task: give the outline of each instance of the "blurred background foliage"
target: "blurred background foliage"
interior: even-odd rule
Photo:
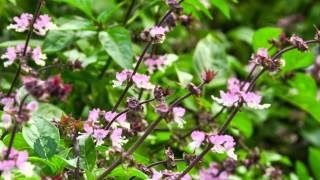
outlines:
[[[202,70],[210,68],[218,72],[218,76],[204,91],[205,97],[187,99],[183,104],[190,113],[185,117],[188,122],[186,129],[180,130],[175,127],[168,128],[164,121],[159,128],[135,154],[136,161],[148,163],[163,159],[164,144],[172,138],[180,138],[186,132],[196,126],[209,131],[218,126],[227,117],[225,112],[216,122],[208,121],[221,107],[213,103],[210,96],[217,95],[220,89],[224,89],[227,79],[234,76],[244,79],[248,71],[248,61],[252,53],[261,47],[272,47],[268,43],[268,39],[277,39],[282,31],[289,36],[294,33],[306,39],[313,39],[315,32],[314,25],[319,27],[320,1],[313,0],[210,0],[207,8],[197,0],[187,0],[183,4],[186,14],[192,13],[194,20],[190,26],[186,27],[178,23],[177,28],[168,34],[165,43],[157,48],[157,54],[176,54],[179,59],[163,72],[157,72],[152,75],[152,83],[171,88],[175,91],[168,101],[170,101],[187,91],[180,85],[188,82],[200,83],[199,74]],[[74,72],[61,68],[47,70],[42,77],[61,73],[64,80],[73,84],[73,91],[68,101],[55,103],[67,114],[85,119],[88,110],[92,108],[110,109],[121,92],[113,88],[111,82],[115,77],[115,73],[124,68],[131,68],[135,58],[142,51],[143,43],[139,38],[140,32],[145,28],[153,26],[168,9],[162,0],[135,0],[131,14],[126,14],[132,0],[47,0],[42,12],[50,14],[58,26],[57,30],[50,32],[44,40],[35,38],[31,42],[32,46],[41,45],[49,58],[49,64],[55,61],[80,60],[84,66],[83,70]],[[232,122],[230,132],[235,135],[251,149],[258,147],[261,155],[261,164],[281,167],[287,179],[307,179],[312,176],[320,180],[320,131],[319,72],[318,67],[314,64],[320,48],[314,47],[309,52],[303,53],[292,51],[283,55],[287,65],[278,74],[266,74],[258,81],[257,88],[264,97],[264,101],[273,105],[268,110],[258,111],[243,109]],[[2,52],[9,46],[23,42],[25,35],[10,32],[5,28],[11,21],[12,17],[24,12],[33,12],[37,0],[0,0],[0,47]],[[6,70],[0,65],[1,89],[7,89],[13,77],[14,66]],[[251,179],[257,176],[254,170],[245,170],[240,168],[236,174],[245,179]],[[182,139],[177,143],[171,143],[177,156],[181,156],[181,149],[188,150],[184,148],[187,143]],[[147,108],[147,121],[153,120],[156,116],[152,108]],[[205,163],[222,158],[211,153],[205,158]],[[248,152],[240,146],[238,152],[245,157]],[[138,91],[130,90],[130,95],[136,95]],[[178,170],[184,169],[184,164],[179,164]],[[156,153],[152,150],[157,147],[162,147]],[[153,155],[151,159],[146,159],[146,154]],[[146,66],[138,71],[146,72]],[[149,95],[145,92],[143,96],[145,100]]]

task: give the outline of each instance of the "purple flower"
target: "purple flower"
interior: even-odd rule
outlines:
[[[298,36],[294,34],[290,37],[289,42],[299,50],[301,51],[305,51],[309,49],[308,45],[305,43],[303,39]]]
[[[136,73],[132,78],[133,81],[138,88],[142,88],[145,89],[150,90],[154,89],[155,86],[149,82],[150,77],[146,75],[142,74],[140,74]]]
[[[115,148],[115,149],[120,151],[121,149],[122,151],[122,147],[126,142],[127,144],[128,139],[127,141],[123,136],[122,138],[122,130],[121,128],[117,128],[113,130],[111,135],[110,138],[110,139],[112,143],[113,148]]]
[[[262,97],[252,92],[247,92],[249,93],[243,94],[243,98],[246,104],[249,108],[258,109],[262,109],[269,108],[270,106],[270,104],[262,104],[262,105],[260,104]]]
[[[178,172],[173,172],[170,170],[163,170],[159,172],[154,169],[152,169],[152,176],[151,180],[170,180],[177,179],[177,178],[180,173]],[[183,180],[192,180],[191,176],[187,174],[185,175],[180,179]]]
[[[228,180],[229,173],[225,171],[221,171],[218,164],[214,162],[212,163],[211,163],[208,169],[206,169],[202,168],[199,172],[199,176],[200,180]]]
[[[124,113],[120,115],[112,125],[111,127],[113,128],[117,128],[119,126],[123,128],[130,129],[130,125],[127,121],[126,123],[126,113]],[[109,111],[104,113],[104,117],[107,122],[110,122],[119,114],[116,112]]]
[[[0,59],[7,59],[9,60],[4,62],[4,67],[8,67],[8,66],[12,65],[17,58],[17,56],[15,48],[11,47],[10,47],[6,49],[6,53],[0,57],[2,58]]]
[[[185,123],[185,121],[181,118],[183,117],[185,113],[185,109],[181,107],[174,107],[172,110],[173,114],[173,118],[176,123],[177,123],[180,128],[184,128],[183,127]]]
[[[20,15],[20,17],[15,16],[13,19],[15,23],[16,24],[11,24],[6,28],[9,29],[13,29],[18,32],[23,32],[27,30],[28,30],[29,27],[32,20],[33,16],[32,14],[24,13]]]
[[[156,69],[157,70],[163,71],[166,65],[168,65],[171,63],[168,60],[168,59],[167,55],[162,55],[164,56],[150,56],[145,58],[144,63],[147,66],[148,70],[149,73],[153,73]]]
[[[28,162],[27,163],[28,157],[28,153],[25,151],[23,151],[19,152],[12,148],[10,152],[9,157],[7,160],[0,160],[0,169],[5,180],[9,180],[12,179],[11,176],[11,171],[17,168],[18,169],[19,169],[22,174],[29,177],[30,176],[32,176],[34,166]],[[8,150],[4,150],[2,153],[2,157],[4,157],[6,155],[7,151]]]
[[[191,137],[193,141],[194,142],[189,143],[191,144],[189,145],[192,150],[196,150],[195,149],[200,147],[202,143],[205,139],[206,137],[206,133],[205,133],[201,131],[193,131],[191,135]]]
[[[241,88],[241,84],[242,84],[239,80],[235,78],[232,78],[228,80],[228,84],[227,86],[228,92],[220,91],[220,98],[213,96],[212,97],[213,100],[222,105],[227,107],[238,106],[241,101],[243,100],[243,101],[249,108],[258,109],[264,109],[270,107],[270,104],[260,104],[261,102],[262,97],[253,92],[245,92],[245,88],[246,90],[250,84],[245,84],[242,90]]]
[[[98,129],[94,130],[93,136],[96,140],[96,143],[98,146],[103,144],[104,141],[103,141],[106,136],[107,136],[108,132],[107,130],[101,129]]]
[[[128,70],[126,69],[121,72],[117,72],[116,75],[116,80],[111,81],[113,82],[113,87],[118,87],[122,85],[123,83],[124,82],[129,79],[129,78],[133,72],[132,70]]]
[[[233,159],[237,160],[237,157],[234,151],[235,142],[232,136],[228,135],[212,135],[210,136],[209,137],[209,142],[213,144],[214,145],[212,149],[213,151],[218,153],[222,153],[226,152],[228,156],[229,157]]]
[[[47,59],[47,56],[44,54],[42,54],[42,51],[40,47],[36,47],[38,48],[33,49],[32,54],[32,58],[36,64],[40,66],[44,66],[45,65],[45,61],[43,61]]]
[[[12,118],[11,115],[7,114],[8,113],[3,113],[2,116],[2,127],[6,129],[7,129],[11,126],[12,122]]]
[[[31,101],[31,102],[27,104],[26,109],[28,109],[30,111],[36,111],[38,109],[38,105],[39,106],[37,101]]]
[[[47,14],[43,15],[40,15],[37,19],[34,25],[34,31],[37,35],[44,36],[47,32],[48,31],[57,27],[56,26],[51,20],[51,16],[50,18]]]
[[[99,118],[100,114],[100,109],[94,109],[90,111],[89,114],[87,121],[97,122]]]
[[[168,30],[160,26],[154,26],[154,27],[146,29],[141,33],[141,38],[146,41],[153,41],[151,42],[155,44],[159,43],[162,43],[165,39],[165,34],[167,31]]]

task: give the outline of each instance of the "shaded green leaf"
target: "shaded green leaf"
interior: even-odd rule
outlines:
[[[80,156],[80,167],[83,169],[91,171],[95,166],[96,164],[96,151],[95,144],[92,138],[91,137],[87,137],[81,136],[83,137],[79,137]]]
[[[254,51],[256,51],[260,48],[269,48],[272,46],[269,42],[269,40],[274,39],[278,39],[278,38],[282,31],[280,28],[269,27],[265,27],[260,29],[259,29],[254,33],[252,42]]]
[[[118,28],[114,28],[104,32],[100,32],[99,35],[99,39],[106,52],[110,55],[115,62],[123,68],[132,68],[133,58],[132,45],[130,36],[129,31],[124,28],[120,27]]]
[[[308,158],[309,160],[309,164],[313,173],[313,175],[314,175],[316,179],[320,179],[320,150],[318,149],[313,148],[309,148],[309,154]]]

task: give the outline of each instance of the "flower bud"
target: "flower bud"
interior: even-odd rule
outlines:
[[[202,76],[202,80],[206,83],[209,83],[215,78],[216,74],[215,72],[210,70],[207,70],[203,72],[201,76]]]

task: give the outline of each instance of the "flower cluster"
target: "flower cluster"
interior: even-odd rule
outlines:
[[[305,43],[303,39],[298,36],[294,34],[294,35],[291,36],[289,40],[289,44],[290,43],[299,50],[303,52],[304,51],[308,50],[309,48],[307,44]]]
[[[211,98],[220,104],[227,107],[237,106],[242,102],[244,102],[247,106],[247,107],[255,109],[264,109],[270,107],[270,104],[260,104],[262,99],[263,98],[259,95],[253,92],[248,92],[244,91],[248,88],[248,84],[241,85],[244,83],[235,78],[232,78],[228,80],[227,92],[220,91],[220,98],[219,98],[212,96],[213,97]],[[243,86],[243,88],[240,87]]]
[[[42,36],[46,35],[47,32],[52,29],[56,28],[56,25],[52,22],[51,17],[46,14],[42,15],[40,15],[36,20],[33,26],[34,31],[37,35]],[[8,29],[12,29],[18,32],[23,32],[28,30],[32,22],[33,16],[32,14],[24,13],[19,16],[18,18],[17,16],[13,18],[14,24],[10,24],[7,28]]]
[[[193,131],[191,135],[192,140],[193,140],[189,145],[190,148],[193,149],[199,148],[204,141],[207,141],[213,145],[212,151],[216,152],[217,153],[222,153],[226,152],[228,156],[229,157],[235,160],[237,160],[237,156],[234,152],[235,141],[234,140],[232,136],[228,135],[208,135],[204,132],[200,131]]]
[[[221,168],[218,163],[212,162],[214,163],[211,163],[208,169],[206,169],[202,168],[199,172],[199,176],[200,180],[228,180],[229,175],[230,175],[227,171],[221,170]]]
[[[154,44],[156,44],[163,43],[165,39],[165,33],[169,31],[167,29],[160,26],[153,26],[155,27],[145,29],[140,35],[142,40],[146,41],[150,41]]]
[[[278,59],[272,60],[272,59],[268,54],[268,49],[264,48],[260,48],[259,50],[258,48],[257,54],[253,54],[251,57],[251,62],[253,62],[253,63],[261,66],[267,69],[271,72],[277,71],[284,63],[284,61],[280,59]]]
[[[1,56],[1,59],[6,59],[8,60],[4,62],[4,67],[7,67],[13,64],[17,59],[24,60],[26,61],[29,57],[30,58],[34,61],[34,63],[40,66],[44,66],[45,64],[45,60],[47,59],[46,55],[42,53],[42,51],[40,47],[37,47],[33,49],[30,47],[26,47],[26,56],[23,56],[25,45],[21,44],[14,47],[10,47],[6,49],[6,53]],[[27,63],[25,62],[20,62],[23,63]]]
[[[103,129],[101,123],[100,124],[99,119],[102,115],[107,123],[108,123],[112,121],[118,114],[115,112],[107,111],[109,112],[102,111],[99,109],[94,109],[89,112],[89,115],[83,126],[84,132],[85,130],[84,136],[92,136],[95,140],[97,145],[102,145],[105,139],[109,134],[112,145],[112,147],[119,151],[122,149],[122,145],[126,143],[128,141],[122,136],[123,130],[122,128],[126,128],[126,129],[130,128],[130,124],[129,124],[125,121],[126,119],[126,114],[121,115],[116,119],[116,123],[114,123],[111,130],[107,130]]]
[[[11,126],[12,122],[12,119],[14,119],[18,122],[20,123],[28,121],[31,115],[31,111],[32,112],[38,109],[38,104],[36,101],[32,101],[23,106],[19,114],[19,107],[16,105],[20,105],[21,101],[21,98],[19,94],[17,93],[15,98],[11,97],[6,97],[0,98],[0,104],[4,105],[3,106],[3,113],[1,118],[2,120],[2,128],[3,126],[6,130],[7,129]]]
[[[7,159],[3,158],[7,155],[7,151],[6,149],[2,151],[2,160],[0,160],[0,171],[2,171],[2,176],[5,180],[9,180],[12,179],[11,174],[12,170],[17,169],[24,175],[27,176],[32,176],[33,172],[33,165],[27,161],[28,159],[28,153],[25,151],[21,151],[19,152],[12,148],[10,151],[10,153]]]
[[[118,87],[122,85],[125,81],[130,80],[131,75],[132,77],[132,81],[136,86],[136,87],[148,90],[150,90],[154,89],[155,86],[149,82],[150,77],[146,75],[137,73],[136,74],[132,76],[133,71],[131,70],[126,70],[126,69],[121,72],[118,72],[116,75],[116,80],[113,80],[113,87]]]
[[[55,97],[59,99],[66,99],[66,98],[71,91],[73,87],[69,84],[64,84],[60,76],[58,75],[53,77],[52,77],[44,81],[30,76],[23,77],[22,80],[25,88],[29,93],[35,97],[40,99],[44,99],[48,97]]]

